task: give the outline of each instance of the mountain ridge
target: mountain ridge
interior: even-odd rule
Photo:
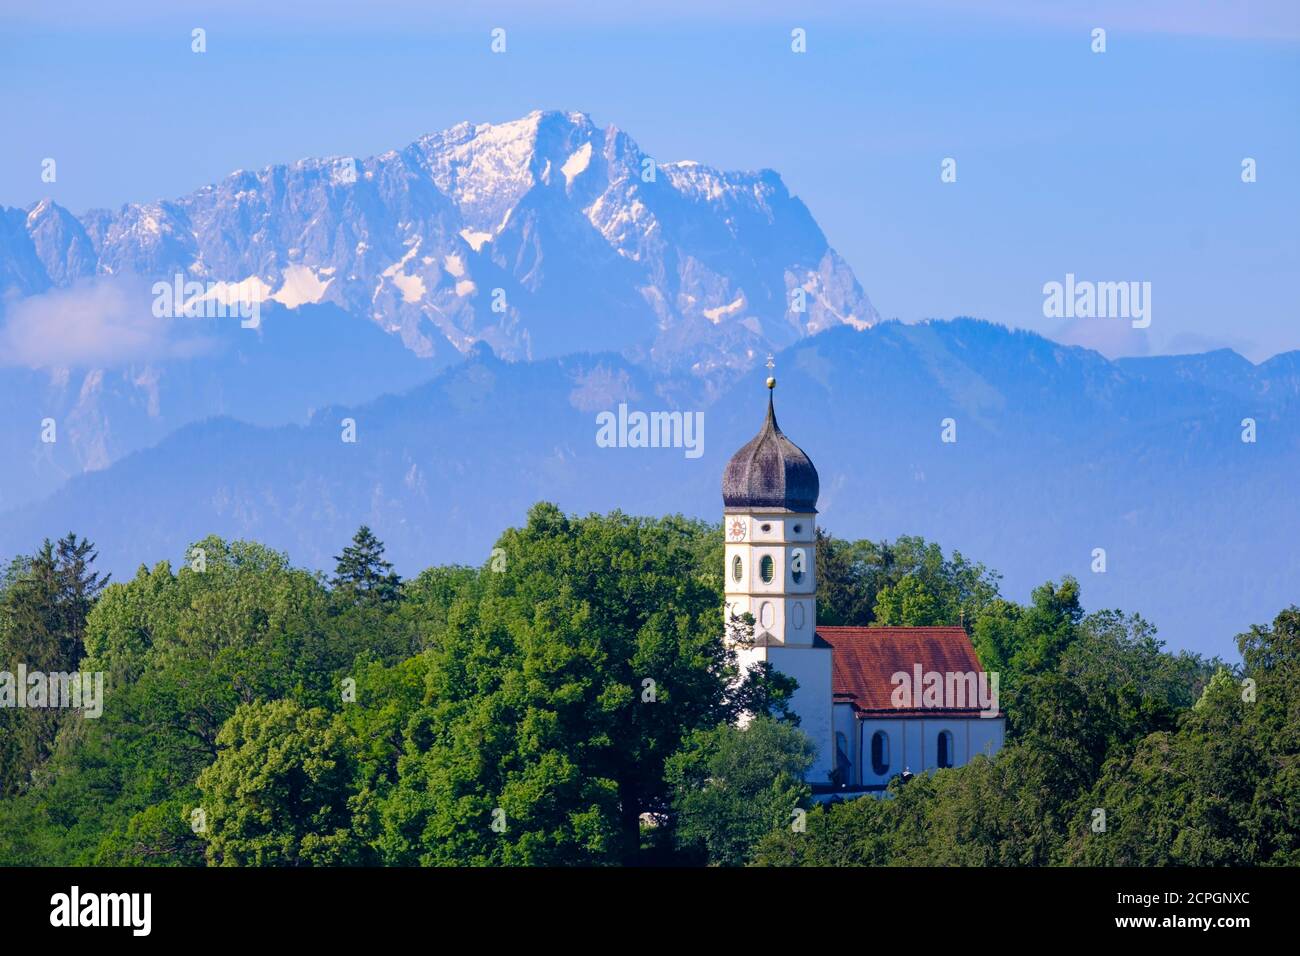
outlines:
[[[1082,580],[1087,607],[1122,607],[1150,617],[1175,646],[1226,653],[1227,638],[1292,601],[1300,560],[1291,544],[1300,525],[1300,503],[1274,494],[1300,461],[1300,388],[1293,375],[1300,353],[1287,353],[1255,366],[1256,390],[1248,397],[1214,379],[1163,382],[1162,362],[1111,362],[1097,353],[976,320],[962,319],[916,326],[887,321],[867,330],[831,329],[776,354],[777,408],[783,430],[811,456],[822,476],[821,523],[840,536],[882,538],[919,533],[1004,572],[1008,593],[1023,599],[1040,582],[1069,572]],[[447,562],[483,563],[499,533],[543,498],[576,512],[683,513],[712,519],[720,514],[720,476],[727,457],[758,431],[766,401],[760,374],[744,375],[706,406],[704,454],[691,460],[679,449],[600,448],[595,440],[599,410],[667,408],[655,375],[614,352],[510,363],[482,347],[421,385],[358,405],[322,405],[305,424],[258,429],[229,420],[192,425],[102,471],[77,478],[35,507],[0,514],[0,552],[18,552],[72,527],[99,543],[105,566],[126,574],[140,561],[179,560],[187,544],[209,533],[257,538],[310,567],[323,568],[360,523],[374,527],[401,572]],[[1248,414],[1259,422],[1259,442],[1242,443],[1240,420]],[[1096,547],[1107,550],[1108,572],[1091,573]],[[940,439],[945,418],[956,420],[957,443]],[[344,417],[355,420],[357,442],[341,441]]]
[[[564,355],[577,341],[625,351],[661,368],[691,367],[698,375],[750,367],[760,353],[835,324],[869,325],[879,318],[852,271],[829,245],[810,214],[774,171],[725,172],[697,162],[658,163],[613,124],[600,129],[583,112],[535,111],[520,119],[496,124],[460,124],[374,156],[311,158],[233,173],[184,196],[73,215],[48,199],[0,213],[0,289],[32,296],[80,280],[133,274],[167,282],[177,272],[189,279],[223,284],[223,295],[276,297],[284,306],[328,302],[381,325],[419,355],[447,361],[482,339],[507,358]],[[802,287],[807,311],[797,313],[789,299]]]

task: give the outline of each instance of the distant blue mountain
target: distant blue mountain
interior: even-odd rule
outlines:
[[[1292,492],[1300,460],[1300,352],[1280,355],[1256,367],[1233,353],[1109,361],[1093,352],[971,319],[909,326],[890,322],[862,331],[842,326],[803,340],[776,355],[776,411],[783,429],[813,458],[821,475],[821,523],[840,536],[881,538],[918,533],[1005,573],[1005,593],[1024,600],[1032,586],[1068,573],[1080,578],[1089,608],[1118,606],[1145,614],[1172,645],[1232,656],[1231,636],[1300,598],[1300,502]],[[227,417],[196,422],[100,471],[76,477],[37,505],[0,515],[0,553],[15,553],[72,528],[97,542],[104,563],[119,575],[161,559],[180,560],[187,544],[209,533],[253,538],[287,551],[298,563],[326,569],[360,523],[372,525],[406,575],[435,563],[483,563],[502,528],[520,522],[531,503],[546,498],[569,510],[720,516],[720,474],[727,457],[760,427],[767,399],[760,372],[746,373],[709,402],[697,379],[656,374],[614,353],[511,363],[481,346],[425,384],[369,402],[316,409],[307,424],[261,427]],[[619,406],[648,411],[674,408],[705,411],[705,454],[692,460],[679,448],[598,448],[596,414]],[[1093,548],[1106,549],[1107,573],[1090,572]],[[1242,442],[1242,419],[1255,419],[1258,441]],[[941,422],[956,421],[957,442],[941,442]],[[355,420],[356,443],[341,440],[343,419]]]
[[[196,355],[159,361],[133,361],[105,367],[42,369],[0,366],[0,400],[7,413],[0,417],[0,447],[7,465],[0,480],[0,511],[39,500],[72,476],[104,468],[130,452],[150,447],[183,425],[223,414],[258,426],[308,421],[313,411],[334,402],[361,402],[426,381],[440,365],[404,349],[399,339],[330,305],[304,305],[291,311],[273,303],[262,310],[259,328],[247,330],[231,319],[185,319],[191,333],[205,345]],[[56,422],[55,442],[41,442],[41,422],[48,418]]]
[[[1119,360],[972,320],[885,325],[806,207],[773,171],[725,172],[693,161],[659,162],[616,127],[597,128],[585,114],[547,111],[499,124],[462,124],[377,156],[312,159],[233,174],[182,197],[75,215],[46,199],[0,216],[0,558],[72,529],[98,542],[104,562],[120,575],[159,559],[179,560],[188,543],[209,533],[256,538],[323,569],[362,521],[375,527],[406,574],[433,563],[483,561],[500,531],[542,498],[570,509],[719,516],[721,466],[760,425],[764,402],[762,361],[776,351],[779,420],[821,469],[823,523],[844,537],[922,534],[1003,571],[1011,596],[1064,572],[1080,576],[1090,606],[1120,605],[1149,614],[1174,644],[1230,653],[1229,636],[1297,598],[1295,473],[1300,462],[1300,352],[1254,365],[1234,353]],[[634,411],[704,411],[706,451],[598,447],[596,415],[623,405]],[[209,301],[262,301],[257,329],[226,319],[155,319],[150,290],[179,276],[203,284]],[[1090,573],[1093,548],[1107,549],[1107,573]],[[1255,419],[1258,442],[1241,442],[1242,419]],[[941,421],[956,421],[957,443],[940,442]],[[355,420],[357,442],[340,440],[343,419]],[[41,441],[46,419],[57,427],[57,442]]]
[[[74,215],[46,198],[21,209],[0,209],[0,395],[10,413],[0,420],[0,511],[37,499],[73,475],[101,469],[192,421],[222,415],[265,426],[303,421],[308,412],[330,402],[352,404],[412,386],[486,342],[503,359],[544,358],[591,350],[616,352],[668,381],[689,374],[688,391],[714,393],[769,352],[836,325],[867,327],[879,318],[852,271],[829,245],[809,210],[772,170],[729,172],[692,161],[667,162],[645,154],[627,133],[577,112],[539,111],[500,124],[461,124],[373,157],[328,157],[239,171],[181,197]],[[178,279],[201,284],[207,301],[261,301],[267,327],[253,334],[232,320],[153,319],[150,289]],[[45,419],[57,423],[58,442],[37,442]]]

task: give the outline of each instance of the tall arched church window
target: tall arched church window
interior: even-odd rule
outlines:
[[[941,768],[951,767],[953,763],[953,743],[951,731],[944,730],[939,733],[937,741],[937,765]]]

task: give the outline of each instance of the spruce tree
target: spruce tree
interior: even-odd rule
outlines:
[[[330,584],[340,595],[358,603],[386,603],[400,599],[401,577],[392,571],[392,564],[384,559],[384,545],[371,531],[368,526],[362,525],[354,536],[352,543],[336,557],[336,570]]]
[[[46,539],[35,554],[14,559],[0,580],[0,671],[15,673],[21,665],[31,672],[66,673],[76,670],[85,654],[84,641],[87,617],[109,578],[90,569],[97,555],[91,543],[70,533],[56,543]],[[54,747],[55,739],[69,712],[61,708],[11,709],[0,709],[0,796],[15,792],[28,784],[33,772],[47,759]]]

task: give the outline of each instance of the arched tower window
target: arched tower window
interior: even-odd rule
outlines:
[[[883,776],[888,772],[890,759],[889,750],[889,737],[884,731],[878,731],[873,734],[871,741],[871,760],[873,772],[878,776]]]
[[[953,763],[952,757],[953,749],[952,735],[950,731],[944,730],[939,733],[937,740],[937,763],[938,767],[943,768],[951,767]]]
[[[743,575],[743,562],[741,556],[737,555],[733,557],[732,568],[732,574],[734,582],[741,582]]]

